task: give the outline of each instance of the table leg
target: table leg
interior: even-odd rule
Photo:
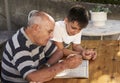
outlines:
[[[118,40],[120,40],[120,36],[119,34]]]
[[[101,40],[103,40],[103,36],[101,36]]]

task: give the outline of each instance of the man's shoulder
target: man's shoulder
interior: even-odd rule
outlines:
[[[16,31],[16,33],[6,42],[11,46],[12,46],[17,49],[17,48],[22,47],[25,47],[26,45],[26,41],[27,41],[26,37],[24,35],[21,30],[23,29],[20,29]],[[25,46],[24,46],[24,45],[25,45]]]

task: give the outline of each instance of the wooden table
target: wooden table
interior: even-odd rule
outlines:
[[[82,41],[82,46],[90,48],[96,48],[96,50],[98,54],[98,56],[96,60],[94,61],[90,61],[89,68],[89,78],[87,79],[81,79],[83,78],[79,79],[54,79],[50,81],[46,82],[47,83],[120,83],[120,41],[113,41],[115,40],[111,41],[103,40],[104,41],[96,40],[92,40],[86,41],[88,40],[84,41],[86,40]]]

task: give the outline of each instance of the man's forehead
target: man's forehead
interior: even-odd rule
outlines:
[[[54,25],[52,24],[48,25],[46,23],[44,27],[45,28],[49,31],[53,31],[54,29]]]

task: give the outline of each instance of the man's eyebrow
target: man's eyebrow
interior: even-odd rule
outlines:
[[[54,31],[52,30],[54,29],[51,29],[47,31],[51,32]]]
[[[77,29],[77,27],[71,26],[73,28]]]

